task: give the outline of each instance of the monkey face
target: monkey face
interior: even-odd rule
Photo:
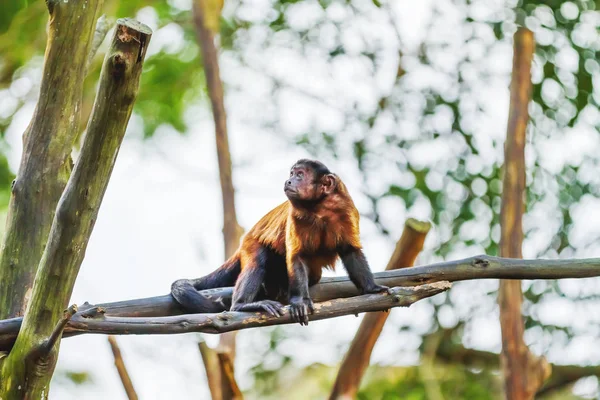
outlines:
[[[289,178],[285,182],[284,187],[284,191],[289,200],[293,200],[310,201],[318,198],[318,182],[313,171],[310,169],[303,166],[296,165],[291,169]]]
[[[317,161],[307,160],[300,160],[291,168],[290,175],[284,185],[284,191],[289,200],[297,205],[308,202],[313,204],[322,200],[328,195],[335,191],[337,184],[337,177],[329,171],[325,165]]]

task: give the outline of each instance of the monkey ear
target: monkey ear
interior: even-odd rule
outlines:
[[[322,179],[322,184],[324,191],[326,194],[330,194],[334,192],[337,186],[338,180],[336,175],[332,174],[326,174]]]

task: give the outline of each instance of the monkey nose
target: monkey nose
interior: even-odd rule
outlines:
[[[291,180],[287,180],[285,183],[285,186],[291,186]]]

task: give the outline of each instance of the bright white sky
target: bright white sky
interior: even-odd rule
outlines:
[[[175,278],[201,276],[222,263],[222,215],[212,119],[206,104],[191,108],[188,118],[189,131],[184,137],[164,127],[151,139],[142,143],[140,121],[133,116],[102,206],[72,298],[72,303],[95,303],[166,294]],[[309,154],[282,137],[260,131],[257,124],[247,123],[271,111],[259,97],[269,96],[268,83],[226,56],[222,58],[222,75],[227,83],[241,89],[228,93],[227,104],[238,216],[241,224],[246,230],[265,213],[285,199],[281,189],[289,167],[295,160]],[[138,394],[144,399],[185,398],[209,398],[204,369],[196,344],[200,335],[191,334],[174,336],[118,337],[119,343]],[[263,67],[283,78],[303,76],[305,80],[294,83],[333,105],[360,99],[366,108],[377,92],[388,90],[394,60],[373,82],[362,80],[365,72],[360,65],[341,63],[335,66],[336,81],[326,79],[332,72],[316,58],[304,60],[296,50],[280,48],[264,53],[248,51],[254,67]],[[82,335],[62,342],[58,370],[90,371],[94,384],[77,387],[57,379],[52,386],[51,397],[58,399],[114,399],[125,398],[105,336]],[[308,328],[296,326],[286,328],[290,334],[301,333],[290,340],[290,353],[299,367],[313,362],[334,363],[339,362],[340,348],[351,340],[361,318],[345,317],[311,324]],[[432,306],[419,302],[409,309],[395,309],[374,352],[372,361],[382,363],[415,363],[420,339],[414,334],[397,332],[395,326],[409,323],[418,331],[424,332],[429,326]],[[288,132],[302,132],[310,127],[305,124],[318,114],[317,124],[334,129],[340,124],[339,110],[289,92],[280,99],[279,117]],[[431,1],[393,3],[396,23],[407,49],[414,48],[423,38],[431,11]],[[486,90],[490,111],[482,137],[502,138],[505,129],[508,99],[507,81],[505,77]],[[266,331],[254,329],[240,333],[238,344],[237,376],[242,388],[253,384],[244,371],[256,362],[256,353],[248,349],[266,347]],[[382,270],[393,248],[393,240],[380,236],[372,223],[363,219],[361,229],[366,253],[374,270]],[[470,344],[484,349],[499,350],[500,335],[496,309],[491,308],[489,314],[476,324],[478,331],[466,335]],[[154,29],[149,55],[176,43],[182,38],[176,26],[156,30],[153,13],[147,8],[136,17]],[[10,162],[15,171],[21,152],[21,136],[35,107],[31,102],[18,113],[6,134],[11,147]],[[410,216],[426,219],[430,214],[428,208],[414,209],[410,215],[396,204],[383,204],[384,210],[394,237],[400,237],[403,221]],[[595,337],[583,337],[569,346],[570,362],[600,360],[600,348],[591,345]],[[361,182],[353,177],[351,163],[343,158],[339,161],[323,160],[346,181],[359,206],[367,204],[358,194]],[[355,31],[379,39],[392,50],[397,46],[397,36],[386,22],[367,30],[359,22]],[[511,48],[507,45],[491,55],[490,68],[497,73],[509,73],[511,64]],[[453,292],[453,296],[469,304],[472,287],[492,289],[498,284],[494,281],[462,283],[464,290]],[[557,316],[556,321],[577,320],[578,311],[557,303],[547,310],[548,317]],[[307,3],[297,14],[297,25],[305,24],[321,12]],[[237,12],[260,14],[270,2],[253,0]],[[463,310],[441,312],[449,325],[461,314],[469,311]],[[573,217],[600,220],[600,213],[589,214],[590,207],[586,212],[576,211]],[[566,146],[548,141],[549,154]],[[598,141],[583,134],[578,140],[587,138],[591,148],[598,148]],[[600,319],[598,308],[586,311],[589,318]],[[474,255],[470,249],[456,252],[455,257]],[[386,179],[373,177],[369,185],[383,184]],[[438,234],[434,230],[427,241],[430,248]],[[343,12],[333,9],[331,18],[343,18]],[[389,17],[379,14],[367,16],[371,21]],[[310,343],[309,350],[296,351],[301,343]],[[423,157],[444,153],[430,148]],[[359,42],[349,31],[348,43]],[[425,74],[422,79],[435,81],[436,76]],[[214,336],[205,336],[211,345],[217,341]],[[443,7],[450,7],[452,3],[438,2]],[[189,1],[177,1],[185,8]]]

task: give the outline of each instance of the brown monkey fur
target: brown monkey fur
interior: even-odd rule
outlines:
[[[308,287],[319,282],[323,268],[334,268],[339,256],[353,283],[364,293],[373,293],[387,291],[387,287],[376,284],[363,252],[359,235],[359,214],[343,182],[323,164],[317,161],[303,159],[295,163],[284,185],[284,192],[289,199],[268,213],[243,237],[240,247],[221,267],[205,277],[190,280],[182,279],[173,283],[171,293],[184,309],[193,312],[214,312],[217,308],[212,300],[200,294],[198,290],[235,285],[232,300],[231,311],[250,311],[263,310],[274,316],[283,315],[281,300],[290,304],[290,314],[294,320],[304,325],[308,323],[308,316],[313,310],[313,304],[308,292]]]

